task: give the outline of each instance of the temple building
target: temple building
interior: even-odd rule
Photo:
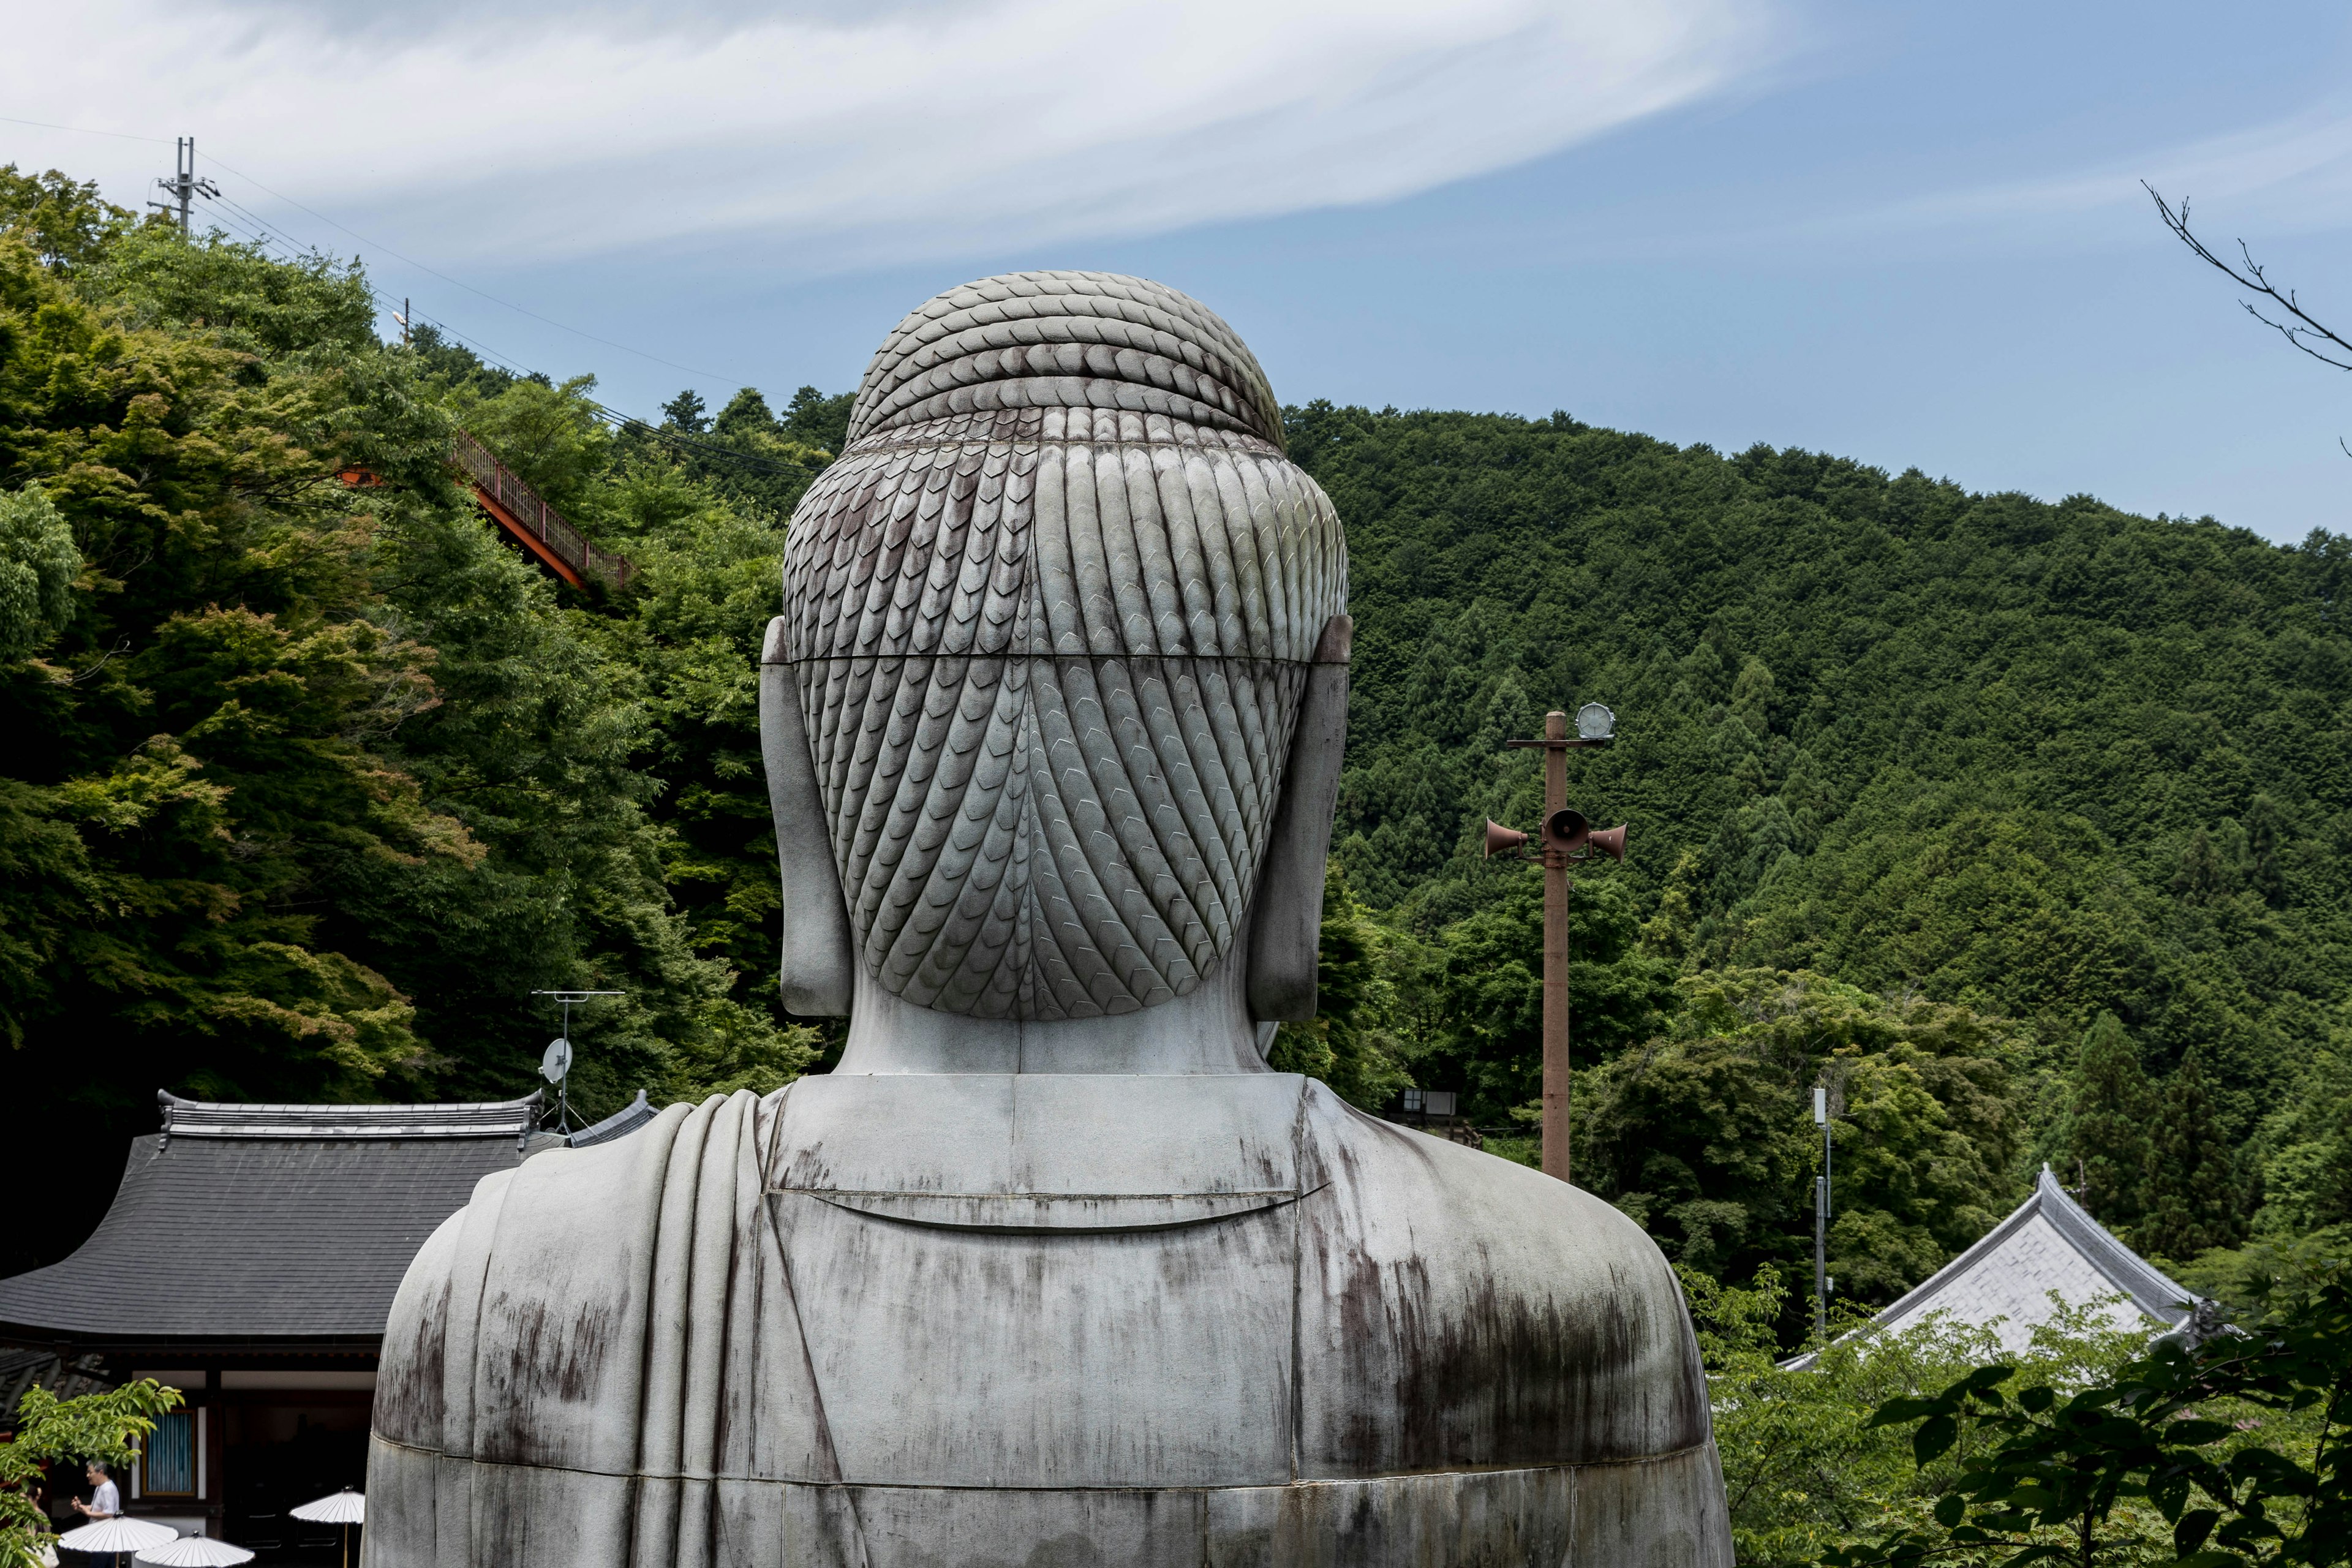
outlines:
[[[2033,1329],[2054,1316],[2053,1294],[2073,1308],[2096,1308],[2116,1329],[2143,1328],[2151,1334],[2174,1328],[2189,1316],[2199,1297],[2129,1248],[2074,1200],[2045,1163],[2031,1195],[1994,1228],[1934,1275],[1883,1310],[1855,1333],[1901,1333],[1938,1312],[1963,1325],[1993,1326],[2005,1353],[2020,1352],[2029,1345]],[[1813,1360],[1810,1353],[1783,1364],[1802,1369]]]
[[[642,1126],[655,1114],[644,1097],[613,1119],[566,1137],[536,1130],[540,1096],[493,1104],[278,1105],[201,1103],[162,1093],[160,1132],[132,1140],[120,1189],[95,1233],[61,1262],[0,1281],[0,1430],[6,1429],[23,1389],[38,1383],[65,1397],[147,1376],[184,1391],[186,1408],[165,1416],[121,1488],[127,1511],[246,1545],[267,1562],[335,1561],[341,1542],[333,1528],[301,1525],[286,1512],[293,1505],[363,1481],[379,1352],[392,1299],[415,1253],[443,1220],[464,1205],[483,1176],[514,1168],[542,1148],[604,1142]]]

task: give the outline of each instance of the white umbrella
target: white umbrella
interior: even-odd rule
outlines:
[[[295,1507],[289,1510],[294,1517],[311,1522],[331,1522],[345,1526],[364,1523],[364,1497],[362,1493],[347,1489],[337,1493]],[[349,1554],[349,1535],[345,1530],[343,1557],[347,1565]]]
[[[203,1535],[188,1535],[161,1546],[138,1552],[135,1561],[168,1568],[234,1568],[253,1559],[255,1552]]]
[[[364,1522],[364,1498],[362,1493],[346,1489],[337,1493],[295,1507],[289,1510],[294,1517],[312,1522],[331,1522],[340,1524],[360,1524]]]
[[[172,1527],[140,1519],[118,1516],[82,1526],[59,1535],[58,1544],[81,1552],[108,1554],[142,1552],[176,1540],[179,1532]]]

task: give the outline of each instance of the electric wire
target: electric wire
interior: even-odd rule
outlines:
[[[620,431],[635,431],[690,455],[783,476],[805,475],[812,471],[806,465],[739,451],[613,408],[595,400],[583,398],[583,403],[599,420]],[[299,260],[324,255],[225,195],[208,198],[226,211],[210,214],[222,227],[267,252],[284,252],[275,259]],[[412,300],[397,300],[370,281],[362,284],[382,310],[411,324],[429,324],[439,333],[466,346],[487,363],[518,378],[551,379],[496,352],[488,345],[457,331],[442,321],[415,310]]]
[[[121,132],[61,125],[21,118],[0,116],[0,122],[16,124],[80,134],[87,134],[125,140],[133,140],[164,145],[173,144],[171,139]]]
[[[685,365],[549,318],[456,279],[373,239],[276,190],[207,152],[197,154],[228,174],[332,226],[362,244],[437,279],[502,307],[562,331],[692,375],[714,386],[746,384],[740,380]],[[170,146],[175,144],[172,139],[58,124],[16,117],[0,116],[0,122]],[[280,235],[285,232],[245,209],[247,216]],[[307,254],[318,248],[287,237],[299,252]]]
[[[556,328],[702,379],[714,385],[726,384],[731,378],[677,363],[547,317],[466,283],[362,235],[342,224],[268,186],[209,153],[199,154],[228,174],[325,223],[365,245],[417,269],[493,303]]]

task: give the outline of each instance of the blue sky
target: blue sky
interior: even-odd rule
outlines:
[[[1080,267],[1148,274],[1197,295],[1243,331],[1286,400],[1550,412],[1722,448],[1792,444],[2050,499],[2084,490],[2139,511],[2214,515],[2281,540],[2352,529],[2352,379],[2293,354],[2160,228],[2137,181],[2189,197],[2213,240],[2238,237],[2352,337],[2352,19],[2337,5],[1777,4],[1763,0],[1577,3],[1034,0],[793,5],[422,0],[394,14],[358,0],[93,0],[32,22],[46,36],[0,63],[0,115],[79,128],[71,133],[0,121],[0,160],[86,174],[126,203],[170,163],[170,136],[193,132],[230,218],[366,258],[380,287],[520,365],[601,377],[607,403],[645,413],[688,384],[716,405],[736,386],[849,388],[888,325],[923,297],[971,276],[1026,267]],[[492,302],[450,279],[637,352],[626,352]]]

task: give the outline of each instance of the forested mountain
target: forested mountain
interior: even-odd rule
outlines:
[[[2287,549],[2216,524],[1963,490],[1799,451],[1686,449],[1572,421],[1315,405],[1290,410],[1290,445],[1348,523],[1357,634],[1349,753],[1325,921],[1323,1017],[1281,1036],[1276,1058],[1377,1109],[1408,1083],[1458,1088],[1496,1149],[1525,1156],[1537,1071],[1538,873],[1475,854],[1483,818],[1534,826],[1537,763],[1501,747],[1557,706],[1610,702],[1621,741],[1571,763],[1572,802],[1633,830],[1628,862],[1580,872],[1577,892],[1578,1179],[1640,1218],[1678,1260],[1732,1282],[1810,1252],[1811,1086],[1826,1081],[1839,1112],[1841,1289],[1884,1301],[1982,1232],[2046,1158],[2144,1248],[2243,1283],[2352,1223],[2352,641],[2342,607],[2352,542],[2326,533]],[[0,174],[0,1100],[51,1189],[0,1249],[5,1272],[70,1247],[111,1193],[125,1135],[151,1129],[153,1089],[257,1100],[521,1094],[554,1019],[531,990],[589,984],[629,993],[583,1020],[575,1096],[597,1114],[645,1085],[660,1100],[780,1082],[823,1062],[826,1039],[772,1002],[777,895],[756,739],[756,659],[791,505],[844,439],[847,395],[674,399],[658,427],[611,426],[583,379],[518,377],[433,334],[385,345],[358,273],[135,224],[68,181]],[[505,546],[454,480],[446,455],[466,427],[638,574],[625,592],[562,589]]]
[[[1483,1123],[1533,1098],[1538,1070],[1537,871],[1474,857],[1482,818],[1535,826],[1539,764],[1501,741],[1538,733],[1543,710],[1599,699],[1619,712],[1619,744],[1571,761],[1571,799],[1595,819],[1632,825],[1630,859],[1582,879],[1578,1016],[1587,1142],[1581,1179],[1633,1211],[1693,1262],[1735,1270],[1803,1249],[1815,1153],[1803,1102],[1822,1074],[1845,1100],[1841,1279],[1882,1300],[1982,1231],[2043,1158],[2084,1182],[2101,1215],[2168,1258],[2352,1218],[2352,1098],[2345,1092],[2352,991],[2352,541],[2321,531],[2288,549],[2208,520],[2139,519],[2080,496],[2050,505],[1796,451],[1685,449],[1572,421],[1315,406],[1293,411],[1291,446],[1347,519],[1358,633],[1349,753],[1336,851],[1354,891],[1391,925],[1400,1052],[1425,1081],[1454,1073]]]

